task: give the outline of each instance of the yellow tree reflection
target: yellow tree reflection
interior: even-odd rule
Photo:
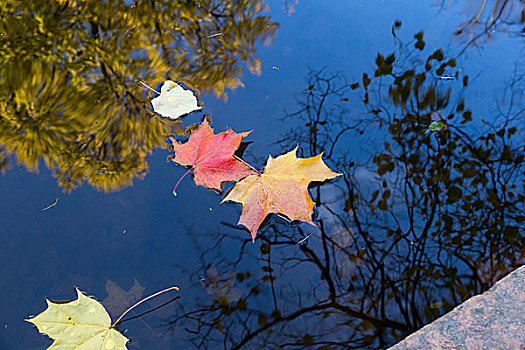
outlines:
[[[17,162],[32,170],[37,170],[41,159],[51,169],[64,189],[69,190],[86,181],[97,188],[110,191],[132,183],[133,178],[143,176],[148,168],[146,158],[154,148],[162,145],[166,134],[180,129],[180,124],[161,120],[148,114],[143,90],[135,85],[138,80],[159,81],[166,77],[187,82],[189,86],[225,97],[225,90],[241,86],[240,76],[244,66],[256,73],[261,64],[254,56],[256,42],[272,40],[279,25],[271,23],[264,4],[260,0],[236,1],[137,1],[133,3],[121,0],[108,3],[97,1],[66,1],[8,0],[0,4],[0,144],[8,154],[14,154]]]

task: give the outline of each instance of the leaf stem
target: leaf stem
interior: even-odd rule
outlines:
[[[245,164],[246,165],[254,171],[260,176],[263,174],[255,168],[239,157],[235,155],[233,155],[234,158],[239,161]]]
[[[143,316],[147,314],[155,311],[181,298],[180,297],[179,295],[170,300],[152,309],[146,311],[140,314],[130,317],[127,318],[120,321],[119,324],[121,324],[130,320],[131,320],[142,317]],[[145,323],[145,324],[150,328],[152,327]],[[152,328],[152,333],[154,333],[154,331]],[[143,320],[140,321],[144,322]]]
[[[174,196],[177,196],[176,189],[183,178],[195,168],[193,167],[191,167],[185,174],[184,173],[180,179],[179,179],[174,188],[173,191]]]
[[[142,81],[139,81],[140,84],[152,91],[159,94],[161,93],[156,90],[152,88],[146,84]]]
[[[133,309],[144,302],[159,295],[172,290],[179,290],[179,288],[175,286],[173,286],[153,294],[139,301],[127,309],[110,327],[110,328],[114,328],[125,315]]]

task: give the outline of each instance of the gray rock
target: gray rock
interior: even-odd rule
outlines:
[[[441,349],[476,350],[486,349],[525,350],[525,266],[522,266],[508,275],[483,294],[473,297],[438,319],[414,333],[396,345],[389,350],[428,349]]]

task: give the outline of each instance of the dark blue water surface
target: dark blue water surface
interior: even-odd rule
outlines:
[[[173,285],[181,288],[144,303],[127,315],[134,316],[181,296],[158,310],[116,326],[130,339],[129,349],[385,349],[474,295],[482,292],[525,261],[525,228],[524,199],[525,177],[525,16],[523,0],[481,1],[395,1],[231,0],[110,2],[7,0],[0,5],[0,275],[0,349],[44,349],[53,342],[24,320],[46,309],[45,299],[74,300],[76,287],[102,302],[114,319],[141,298]],[[237,132],[253,130],[243,159],[262,170],[268,157],[286,153],[298,145],[301,158],[321,154],[330,168],[344,175],[308,190],[317,204],[313,214],[317,227],[270,214],[252,244],[250,232],[237,224],[242,205],[230,202],[221,204],[222,194],[195,185],[191,176],[183,179],[174,197],[173,186],[188,169],[167,161],[167,134],[178,134],[183,141],[190,125],[201,122],[206,114],[217,133],[231,127]],[[136,83],[141,79],[153,87],[169,77],[201,92],[203,110],[171,122],[149,112],[149,92]],[[432,114],[441,116],[445,127],[440,131],[429,131]],[[219,30],[223,36],[205,37]]]

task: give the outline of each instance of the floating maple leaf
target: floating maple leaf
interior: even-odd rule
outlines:
[[[236,184],[230,193],[222,201],[233,201],[242,203],[243,208],[239,223],[249,229],[254,240],[259,226],[270,212],[284,214],[292,220],[299,220],[314,224],[311,218],[312,211],[315,204],[310,198],[308,192],[308,184],[313,181],[323,181],[341,175],[330,170],[322,160],[322,154],[310,158],[300,159],[296,157],[297,148],[274,159],[270,156],[263,174],[250,175]]]
[[[176,119],[183,115],[187,114],[193,111],[203,108],[197,104],[197,100],[192,91],[186,90],[178,84],[170,80],[168,80],[162,85],[160,95],[152,99],[151,103],[155,112],[163,116],[172,119]]]
[[[185,143],[179,143],[174,138],[170,138],[174,147],[175,157],[171,159],[176,163],[185,166],[191,166],[187,173],[183,175],[172,192],[176,195],[176,188],[184,176],[193,169],[196,185],[202,185],[206,187],[220,190],[222,182],[229,181],[237,181],[247,176],[256,173],[247,164],[234,157],[234,153],[238,148],[243,138],[250,132],[236,133],[230,129],[217,135],[213,134],[213,130],[205,119],[198,128],[192,131],[189,140]]]
[[[40,332],[44,333],[51,337],[55,342],[47,349],[59,349],[68,350],[81,349],[104,350],[108,349],[119,350],[127,349],[126,344],[129,340],[111,326],[111,320],[109,315],[101,304],[94,299],[86,296],[80,290],[76,289],[78,297],[76,300],[69,302],[54,302],[47,300],[48,308],[37,316],[26,320],[34,324]]]

